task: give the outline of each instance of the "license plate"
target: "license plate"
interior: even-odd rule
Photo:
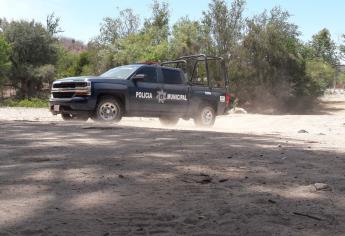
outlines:
[[[53,110],[57,112],[60,110],[60,105],[54,105]]]

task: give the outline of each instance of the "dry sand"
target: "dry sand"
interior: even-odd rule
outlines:
[[[0,108],[0,235],[198,235],[345,235],[345,97],[326,97],[317,111],[309,115],[270,115],[248,114],[219,117],[213,129],[195,129],[192,122],[180,121],[176,128],[163,128],[156,119],[125,118],[120,124],[108,125],[95,123],[91,121],[84,123],[65,123],[59,117],[53,116],[45,109]]]

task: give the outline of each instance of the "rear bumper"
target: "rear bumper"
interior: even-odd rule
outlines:
[[[65,99],[57,98],[51,98],[49,101],[49,108],[52,114],[55,115],[63,113],[73,114],[90,113],[94,111],[96,106],[96,100],[91,97],[74,97],[72,98]]]

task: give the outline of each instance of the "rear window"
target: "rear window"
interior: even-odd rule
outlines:
[[[184,82],[183,75],[181,71],[180,70],[172,69],[162,68],[163,78],[164,76],[164,82],[168,84],[183,84]]]

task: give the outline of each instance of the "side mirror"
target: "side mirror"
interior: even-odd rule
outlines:
[[[132,78],[134,82],[136,82],[144,80],[146,77],[146,75],[144,74],[137,74]]]

